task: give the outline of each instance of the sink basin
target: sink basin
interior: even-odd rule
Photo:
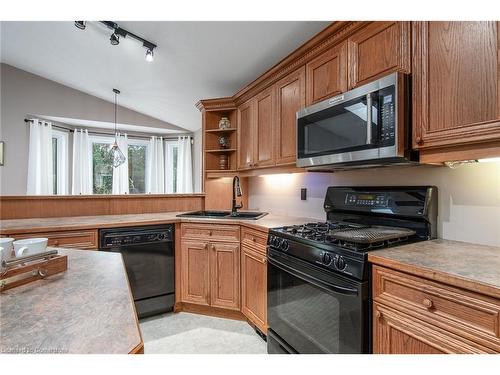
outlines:
[[[213,211],[207,210],[205,211],[195,211],[177,215],[177,217],[205,218],[217,219],[234,219],[251,220],[255,220],[259,219],[267,214],[267,212],[251,212],[249,211],[237,212],[236,215],[231,215],[231,211]]]

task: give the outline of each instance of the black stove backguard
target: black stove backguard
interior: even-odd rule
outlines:
[[[436,186],[367,187],[335,187],[328,187],[324,203],[324,207],[328,221],[341,221],[367,225],[377,225],[408,228],[416,231],[417,235],[420,239],[433,239],[437,237],[437,190]]]

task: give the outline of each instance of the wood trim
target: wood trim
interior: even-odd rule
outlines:
[[[195,194],[191,195],[156,195],[98,196],[0,196],[0,220],[15,219],[53,217],[88,216],[168,212],[201,210],[204,206],[204,194]]]
[[[236,320],[246,321],[246,318],[240,311],[224,309],[215,307],[193,304],[189,303],[180,303],[177,307],[179,312],[186,312],[204,315]]]
[[[174,227],[175,241],[174,261],[175,265],[175,298],[174,311],[175,313],[177,304],[181,302],[181,287],[182,279],[181,281],[182,258],[181,231],[181,223],[177,222]]]
[[[232,110],[237,109],[232,97],[223,97],[225,98],[203,99],[198,101],[195,105],[198,110],[203,111],[203,110],[208,111]]]
[[[140,341],[142,342],[139,344],[133,349],[128,353],[130,354],[144,354],[144,342]]]

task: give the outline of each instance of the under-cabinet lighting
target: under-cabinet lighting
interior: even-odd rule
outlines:
[[[500,157],[494,157],[492,158],[477,159],[479,160],[477,161],[481,163],[486,162],[500,162]]]

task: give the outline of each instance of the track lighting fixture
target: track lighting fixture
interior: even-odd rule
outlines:
[[[115,34],[117,33],[115,32],[111,35],[110,40],[111,45],[118,45],[119,43],[119,35]]]
[[[79,29],[81,30],[85,30],[86,26],[86,21],[74,21],[74,25]]]
[[[138,41],[142,43],[143,46],[146,50],[145,58],[147,62],[152,62],[154,59],[154,49],[158,47],[155,44],[148,41],[120,27],[116,22],[110,21],[99,21],[99,23],[103,25],[112,30],[112,33],[110,37],[110,41],[111,45],[115,46],[120,43],[120,37],[124,38],[129,37]],[[81,30],[85,30],[87,21],[74,21],[75,26]]]

